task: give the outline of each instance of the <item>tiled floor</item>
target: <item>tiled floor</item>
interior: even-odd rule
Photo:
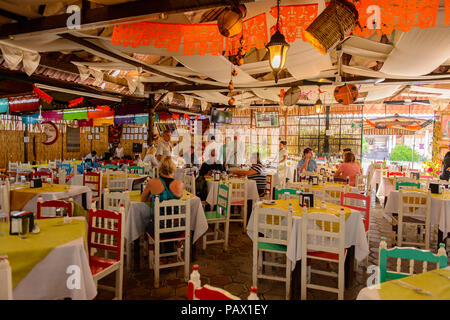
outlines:
[[[237,224],[230,224],[230,232],[229,251],[224,254],[222,245],[210,245],[203,255],[201,251],[201,243],[197,243],[196,254],[196,259],[193,263],[198,264],[202,284],[208,284],[222,288],[243,299],[247,299],[252,281],[252,242],[247,235],[242,233],[242,227]],[[160,287],[155,290],[153,282],[153,274],[148,268],[148,264],[145,260],[142,267],[134,266],[132,273],[124,271],[124,299],[151,299],[155,300],[168,299],[186,300],[187,285],[184,281],[182,268],[174,268],[162,270],[160,277]],[[370,248],[369,265],[378,265],[378,249],[380,238],[386,236],[388,247],[391,247],[391,224],[383,215],[383,210],[377,202],[371,211],[369,244]],[[285,299],[285,288],[284,283],[267,280],[260,280],[258,284],[258,292],[260,299],[273,300]],[[353,286],[345,291],[345,300],[355,300],[359,292],[365,286],[368,275],[366,271],[364,260],[357,269]],[[308,299],[338,299],[336,294],[313,290],[308,290]],[[334,283],[337,287],[337,279],[317,275],[313,275],[316,283],[330,286]],[[112,297],[111,293],[100,290],[97,299],[108,299]],[[113,278],[111,277],[105,281],[112,283]],[[431,247],[435,248],[437,242],[433,242]]]

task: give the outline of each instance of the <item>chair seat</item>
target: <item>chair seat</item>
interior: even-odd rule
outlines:
[[[231,205],[244,205],[244,200],[239,200],[241,201],[233,201],[232,200]]]
[[[225,216],[222,215],[216,211],[208,211],[204,213],[206,214],[205,215],[207,220],[218,219],[225,219]]]
[[[114,259],[99,257],[95,256],[91,256],[89,260],[89,261],[91,272],[94,275],[98,274],[108,268],[120,262]]]
[[[269,250],[279,251],[286,252],[287,250],[287,246],[283,245],[270,243],[264,242],[258,242],[258,249]]]
[[[322,258],[339,261],[339,254],[327,252],[321,251],[314,251],[312,252],[308,252],[308,256],[311,257],[309,256],[320,258]],[[344,253],[346,253],[347,249],[344,249]]]

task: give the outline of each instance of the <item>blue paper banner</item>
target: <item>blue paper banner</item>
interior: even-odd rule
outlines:
[[[0,113],[8,113],[9,111],[9,102],[8,98],[3,98],[1,99],[0,100]]]
[[[22,123],[26,125],[33,124],[34,124],[40,121],[38,121],[39,115],[39,113],[34,113],[36,114],[26,115],[22,116]]]
[[[135,115],[135,120],[134,120],[136,124],[143,124],[148,123],[148,115]]]

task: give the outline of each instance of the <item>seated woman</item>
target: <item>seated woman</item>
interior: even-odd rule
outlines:
[[[240,176],[247,176],[248,178],[256,181],[259,196],[264,197],[265,192],[266,188],[266,175],[264,167],[261,163],[260,156],[259,152],[251,154],[251,161],[252,165],[248,171],[236,170],[230,170],[231,174],[234,174]]]
[[[355,157],[353,153],[351,152],[346,152],[344,155],[344,161],[338,168],[334,175],[335,178],[341,178],[345,179],[349,176],[349,183],[351,186],[355,186],[355,182],[356,178],[357,175],[361,175],[361,169],[355,161]]]
[[[159,163],[155,156],[156,152],[156,147],[152,146],[152,147],[148,149],[147,153],[143,160],[144,163],[150,163],[152,167],[156,167],[159,166]]]
[[[146,202],[155,200],[157,194],[159,197],[159,201],[161,202],[172,199],[180,199],[183,194],[183,190],[184,186],[182,182],[174,179],[174,175],[176,168],[175,164],[170,157],[164,157],[161,162],[159,169],[159,178],[152,178],[147,184],[141,196],[141,201]],[[151,205],[150,216],[150,222],[146,230],[153,236],[154,234],[154,207]],[[174,234],[169,236],[175,236]],[[167,233],[168,237],[169,233]]]

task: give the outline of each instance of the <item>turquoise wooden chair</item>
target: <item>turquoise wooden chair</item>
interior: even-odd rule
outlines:
[[[105,165],[101,167],[102,170],[106,170],[110,169],[114,170],[118,170],[120,168],[116,165],[107,164],[109,165]]]
[[[379,253],[380,283],[382,283],[389,279],[392,280],[404,278],[414,274],[414,261],[423,261],[423,272],[427,272],[428,263],[436,263],[439,269],[447,267],[447,257],[445,249],[445,245],[441,243],[437,255],[429,251],[410,247],[395,247],[388,250],[386,244],[385,237],[382,237],[380,242]],[[397,258],[397,264],[396,271],[387,271],[387,258]],[[401,259],[405,259],[410,260],[409,269],[408,273],[401,272]]]
[[[211,211],[205,212],[206,219],[208,224],[214,224],[214,231],[203,235],[203,253],[205,252],[207,243],[208,244],[224,243],[224,251],[228,250],[229,227],[230,217],[230,211],[231,207],[230,196],[230,190],[231,188],[229,184],[220,184],[218,190],[216,211]],[[219,226],[222,222],[224,225],[224,231],[220,230]],[[214,235],[214,240],[208,240],[207,237]],[[219,240],[219,233],[223,233],[223,238]]]
[[[141,166],[129,166],[127,169],[129,173],[144,175],[145,173],[145,167]]]
[[[285,188],[287,189],[275,189],[275,200],[279,200],[281,195],[286,194],[284,193],[289,193],[291,195],[295,195],[297,194],[297,190],[295,189]]]
[[[415,188],[420,189],[420,182],[416,183],[412,182],[396,182],[395,190],[399,190],[399,187],[405,186],[410,187],[417,187]]]
[[[69,164],[61,163],[60,165],[60,169],[61,169],[65,170],[67,175],[69,176],[71,173],[73,169],[73,167]]]

